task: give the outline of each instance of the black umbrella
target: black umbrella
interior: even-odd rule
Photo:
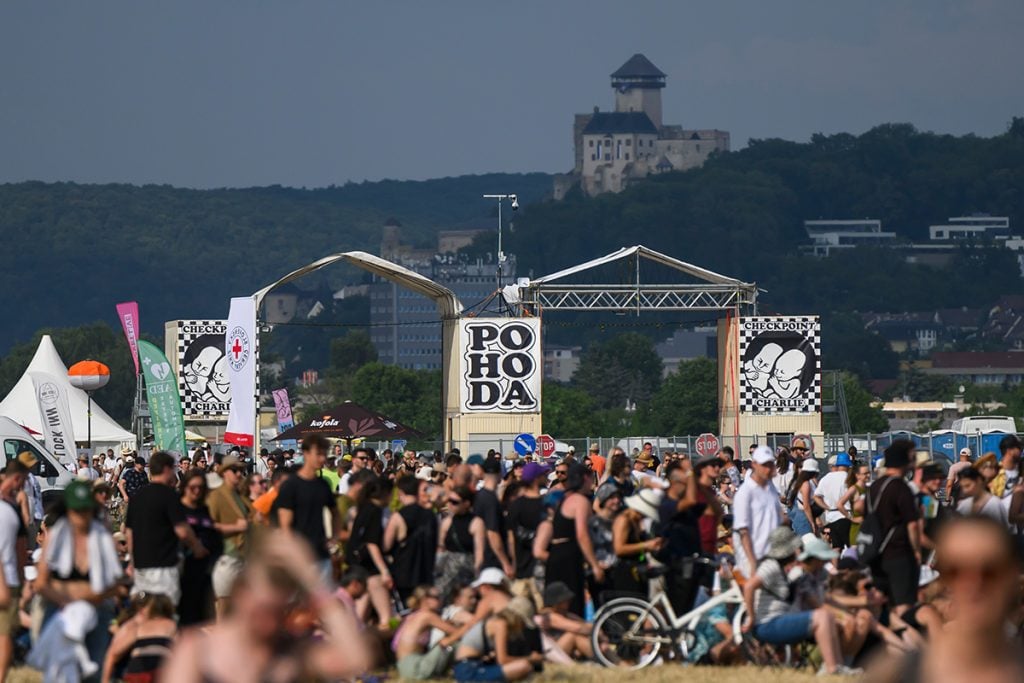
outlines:
[[[422,437],[421,433],[390,418],[351,402],[346,402],[307,421],[294,426],[277,436],[274,441],[297,439],[313,434],[319,434],[325,437],[345,439],[349,441],[356,438],[373,438],[385,440]]]

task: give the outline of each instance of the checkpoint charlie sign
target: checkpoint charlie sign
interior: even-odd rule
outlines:
[[[540,411],[540,397],[543,368],[540,341],[540,320],[535,318],[475,318],[459,320],[459,329],[461,356],[460,373],[462,410],[469,412],[536,413]]]
[[[741,412],[760,414],[801,413],[808,414],[821,412],[821,385],[820,322],[817,316],[749,317],[740,319],[739,351],[740,373],[739,407]]]

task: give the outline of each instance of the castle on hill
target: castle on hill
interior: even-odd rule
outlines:
[[[615,109],[611,112],[602,112],[595,106],[593,113],[575,114],[573,129],[575,160],[573,172],[555,177],[554,197],[559,200],[573,187],[580,185],[587,196],[623,190],[632,181],[653,174],[699,167],[716,150],[729,151],[729,132],[715,129],[685,129],[680,125],[663,124],[661,93],[666,84],[666,75],[642,54],[637,53],[611,75],[611,85],[615,92]]]

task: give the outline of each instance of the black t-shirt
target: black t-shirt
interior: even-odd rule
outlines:
[[[324,508],[333,512],[335,501],[328,482],[318,476],[310,481],[297,475],[288,478],[282,484],[274,506],[278,509],[285,509],[293,511],[292,529],[303,537],[310,543],[313,550],[320,559],[329,559],[329,554],[324,519]]]
[[[144,486],[130,499],[126,516],[126,526],[132,530],[132,547],[134,566],[138,569],[172,567],[178,564],[179,541],[173,527],[186,521],[184,509],[176,492],[171,487],[157,483],[151,483]]]
[[[707,505],[697,504],[682,512],[677,511],[678,500],[665,496],[659,507],[659,523],[655,531],[657,535],[666,538],[666,543],[658,558],[662,561],[691,557],[702,552],[698,520]]]
[[[514,535],[516,555],[516,579],[532,578],[535,563],[535,559],[532,552],[533,541],[538,527],[545,517],[544,499],[521,496],[513,501],[509,506],[508,512],[507,525]]]
[[[191,508],[183,504],[182,507],[186,520],[202,545],[210,554],[203,560],[209,564],[223,553],[223,536],[215,529],[215,524],[206,505],[201,505],[196,508]],[[186,550],[186,556],[191,555],[191,551]]]
[[[497,531],[504,545],[505,539],[505,527],[503,514],[496,493],[487,489],[480,489],[476,494],[473,508],[473,512],[483,520],[486,531]],[[501,564],[492,549],[488,540],[485,545],[483,568],[492,567],[501,568]]]
[[[352,526],[352,533],[349,541],[346,545],[346,562],[351,565],[364,567],[372,576],[380,573],[370,554],[366,549],[366,545],[371,543],[377,545],[383,554],[383,539],[384,533],[382,508],[371,502],[358,507]]]
[[[871,485],[868,493],[873,507],[877,512],[883,535],[887,535],[890,529],[895,529],[882,555],[885,559],[910,556],[913,554],[907,529],[909,523],[918,519],[920,515],[914,494],[904,480],[882,477]],[[884,484],[891,479],[891,481],[880,496]]]
[[[438,540],[439,524],[436,514],[432,510],[421,507],[417,504],[403,506],[397,513],[404,519],[406,527],[406,537],[392,549],[392,573],[396,586],[404,588],[414,588],[419,585],[432,584]]]

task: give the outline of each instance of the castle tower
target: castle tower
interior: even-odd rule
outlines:
[[[662,113],[661,90],[666,84],[666,74],[662,72],[642,54],[636,53],[611,75],[611,84],[615,92],[615,112],[644,112],[660,131],[662,125]]]

